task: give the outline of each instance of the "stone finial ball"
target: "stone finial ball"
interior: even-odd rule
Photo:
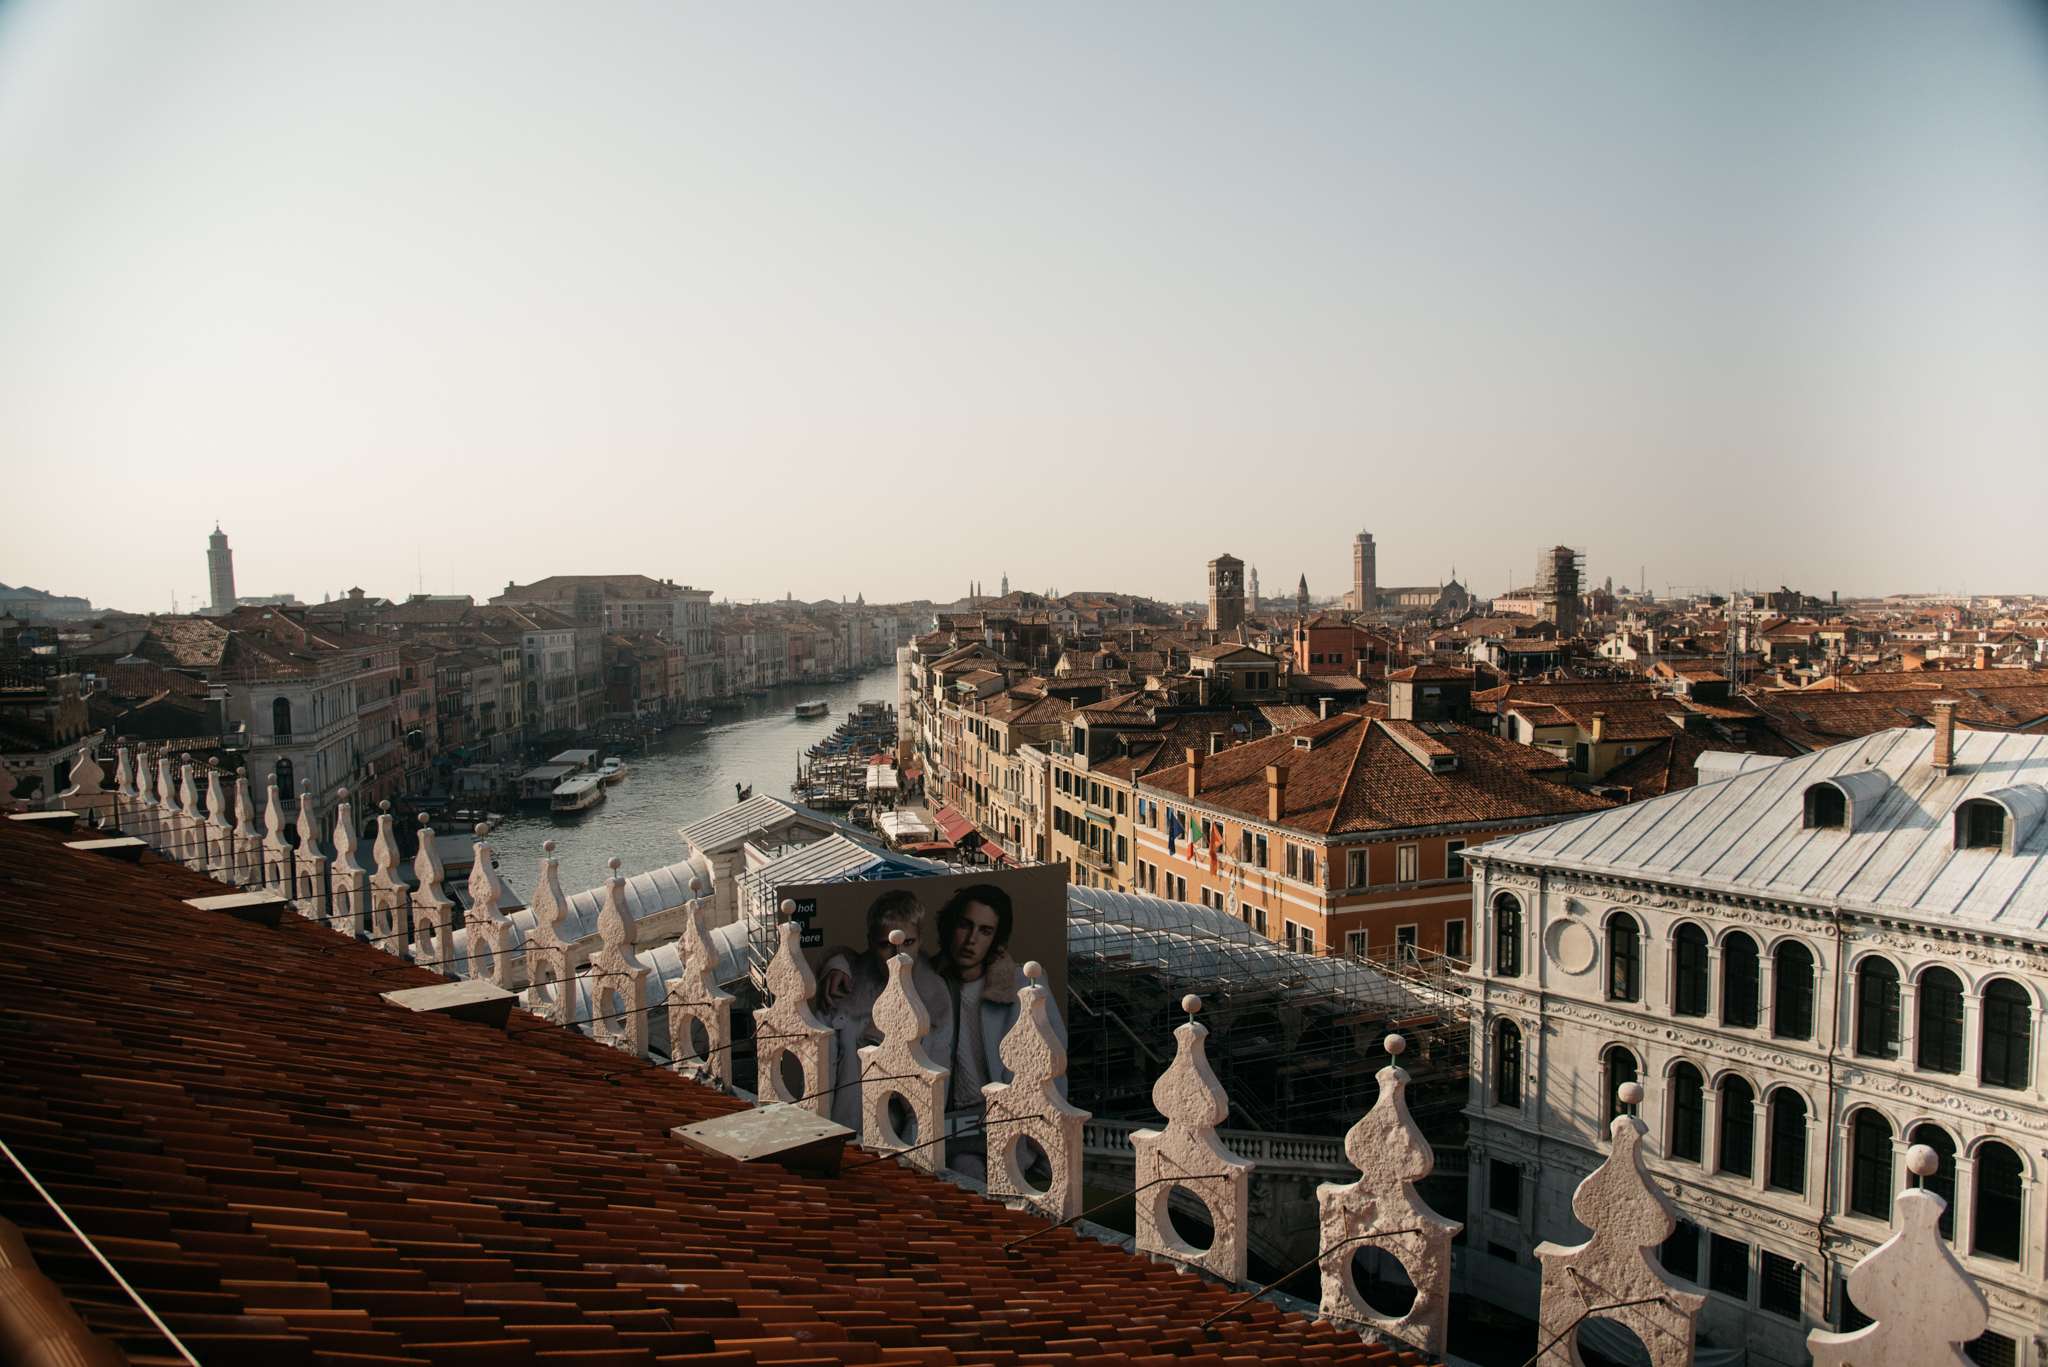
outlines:
[[[340,801],[346,801],[349,796],[349,790],[345,788],[337,788],[337,799]],[[274,775],[270,778],[270,783],[272,787],[276,787],[276,779]]]
[[[474,825],[474,833],[480,838],[487,836],[489,832],[489,827],[487,823],[479,822]]]
[[[431,818],[429,813],[422,812],[417,816],[418,823],[423,827],[430,825]]]
[[[182,752],[181,757],[183,761],[189,761],[193,758],[191,752]]]
[[[693,877],[688,884],[693,897],[701,896],[702,886],[701,881],[697,878]]]
[[[311,779],[300,779],[300,788],[302,792],[310,792],[312,787]]]
[[[888,934],[888,941],[893,946],[899,947],[905,942],[906,936],[902,929],[892,929]]]
[[[1037,960],[1028,961],[1023,967],[1022,972],[1027,979],[1035,982],[1043,976],[1043,967]]]
[[[389,799],[381,800],[379,804],[380,811],[389,812],[392,805]]]
[[[1184,1011],[1191,1015],[1198,1013],[1202,1006],[1201,999],[1196,994],[1189,994],[1183,997],[1181,1004]]]
[[[1930,1145],[1916,1144],[1909,1147],[1906,1154],[1906,1166],[1911,1173],[1924,1179],[1933,1176],[1940,1168],[1940,1157]]]
[[[1639,1083],[1631,1081],[1620,1084],[1617,1089],[1616,1095],[1621,1104],[1633,1106],[1641,1103],[1645,1095],[1644,1089]]]
[[[543,841],[543,850],[545,854],[551,855],[556,848],[556,842],[552,840]]]
[[[621,867],[622,863],[620,857],[614,856],[607,861],[607,866],[616,874]]]
[[[794,900],[786,899],[781,902],[780,907],[782,914],[786,917],[792,916],[796,909]]]
[[[1384,1046],[1388,1055],[1397,1057],[1406,1051],[1407,1045],[1405,1038],[1397,1033],[1387,1035],[1384,1041]]]

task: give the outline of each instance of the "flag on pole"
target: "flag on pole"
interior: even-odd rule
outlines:
[[[1218,856],[1222,841],[1222,829],[1220,824],[1211,824],[1208,830],[1208,861],[1210,874],[1215,874],[1218,870]]]
[[[1176,849],[1176,842],[1185,834],[1185,829],[1177,812],[1169,808],[1167,812],[1167,831],[1169,843],[1169,857],[1174,857]]]

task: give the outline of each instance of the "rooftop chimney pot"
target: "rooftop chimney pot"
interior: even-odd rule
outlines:
[[[1953,766],[1955,738],[1954,715],[1958,700],[1946,698],[1938,698],[1931,701],[1935,712],[1934,726],[1935,734],[1933,753],[1931,763],[1937,773],[1948,774]]]
[[[1265,772],[1268,788],[1268,819],[1277,822],[1281,820],[1284,810],[1285,789],[1289,772],[1287,767],[1283,765],[1266,766]]]
[[[1199,796],[1201,789],[1202,768],[1206,758],[1202,752],[1192,747],[1187,747],[1186,751],[1188,767],[1187,794],[1190,798]]]

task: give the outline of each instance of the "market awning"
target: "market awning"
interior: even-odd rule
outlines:
[[[982,852],[993,862],[1000,862],[1008,857],[1005,851],[999,846],[992,842],[984,841],[980,847]]]
[[[930,826],[910,813],[885,811],[877,819],[877,825],[883,833],[900,842],[909,841],[927,841],[935,834]]]
[[[976,831],[973,823],[941,806],[934,809],[934,817],[946,838],[957,845],[976,835]]]
[[[920,853],[944,853],[953,850],[953,843],[946,841],[929,841],[902,844],[898,847],[905,852]]]

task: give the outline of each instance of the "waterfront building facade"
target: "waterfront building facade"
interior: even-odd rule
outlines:
[[[1942,1166],[1926,1183],[1950,1202],[1943,1233],[1989,1300],[1992,1332],[1972,1350],[1976,1362],[2041,1365],[2048,1310],[2048,1090],[2044,1090],[2040,1023],[2048,1002],[2048,739],[1960,731],[1939,702],[1935,727],[1891,730],[1796,757],[1704,755],[1697,787],[1469,849],[1477,956],[1465,978],[1473,1008],[1467,1290],[1515,1310],[1534,1311],[1537,1243],[1577,1241],[1571,1193],[1601,1160],[1617,1084],[1639,1080],[1650,1164],[1682,1219],[1660,1256],[1669,1274],[1709,1295],[1700,1323],[1706,1342],[1762,1367],[1805,1363],[1807,1330],[1864,1324],[1843,1283],[1849,1268],[1895,1233],[1893,1197],[1910,1182],[1902,1156],[1912,1143],[1933,1147]]]

